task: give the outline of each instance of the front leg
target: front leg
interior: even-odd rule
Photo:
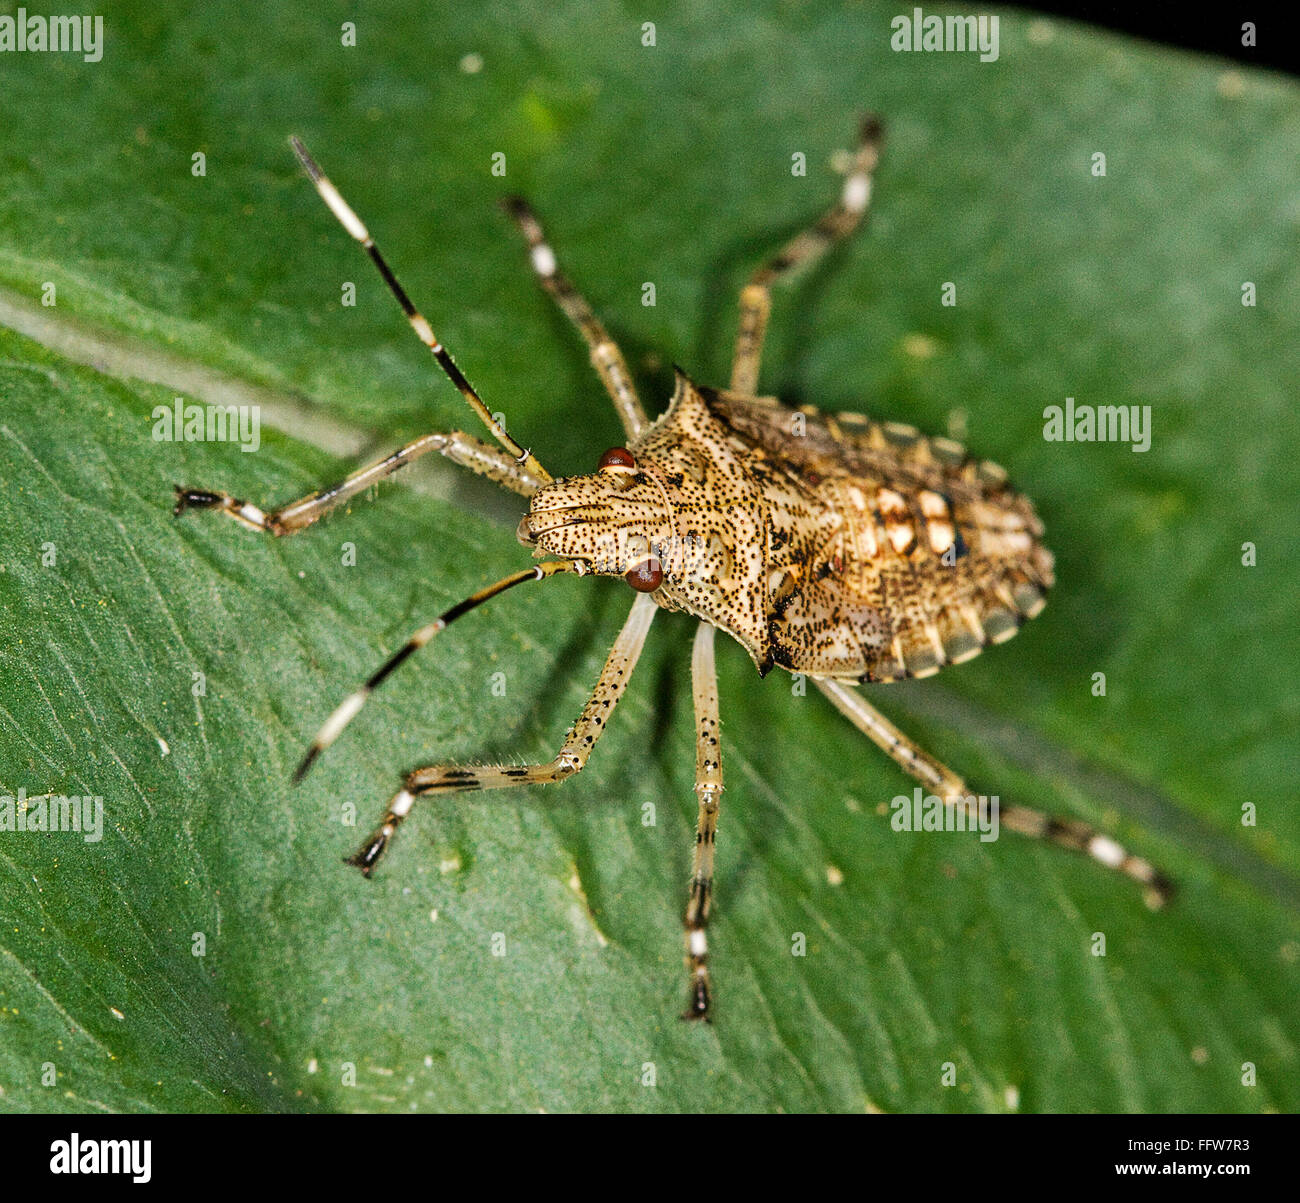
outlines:
[[[338,483],[267,513],[257,506],[235,498],[228,493],[176,486],[175,516],[190,508],[218,509],[246,527],[280,536],[297,533],[357,495],[430,451],[437,451],[453,462],[527,497],[532,495],[545,482],[505,452],[460,431],[427,434],[351,474]]]
[[[642,650],[657,607],[648,594],[640,593],[635,602],[586,705],[554,758],[548,762],[519,766],[504,764],[480,766],[438,765],[415,769],[405,777],[403,788],[393,797],[379,827],[347,862],[369,876],[418,796],[561,782],[583,769],[594,745],[607,728],[609,720],[628,683]]]

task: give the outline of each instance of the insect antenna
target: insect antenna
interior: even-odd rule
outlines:
[[[553,480],[529,449],[521,446],[492,415],[480,397],[435,335],[428,321],[416,308],[378,249],[366,226],[309,154],[303,143],[295,136],[290,136],[290,142],[295,154],[326,205],[345,229],[364,249],[398,302],[416,334],[433,355],[440,367],[494,437],[520,464],[546,482]]]
[[[545,562],[512,574],[476,592],[447,610],[434,621],[422,627],[357,690],[346,698],[325,721],[292,778],[294,784],[300,783],[321,753],[333,743],[362,708],[372,692],[412,655],[455,620],[505,591],[529,581],[539,581],[557,574],[585,575],[588,567],[580,561],[560,560]]]

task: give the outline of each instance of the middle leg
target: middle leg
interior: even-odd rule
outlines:
[[[631,438],[640,433],[649,422],[634,385],[622,353],[586,301],[560,269],[554,252],[546,240],[540,223],[528,203],[518,197],[509,197],[501,205],[518,226],[529,244],[532,265],[543,286],[563,312],[578,329],[588,346],[591,360],[614,405],[626,433]]]
[[[711,993],[706,929],[711,908],[714,868],[714,853],[720,794],[723,788],[719,738],[719,701],[714,652],[714,626],[700,621],[695,638],[692,661],[692,672],[697,748],[695,789],[699,805],[693,871],[684,921],[686,940],[686,962],[690,977],[690,998],[683,1020],[710,1019]]]

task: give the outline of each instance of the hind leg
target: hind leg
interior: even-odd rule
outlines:
[[[833,245],[850,235],[861,224],[869,203],[872,178],[878,160],[883,128],[878,119],[870,115],[862,124],[858,145],[848,168],[841,199],[813,225],[795,236],[785,247],[754,273],[741,292],[739,326],[734,353],[730,387],[733,392],[751,396],[756,393],[763,346],[771,304],[771,287],[797,270],[817,260]]]
[[[838,710],[920,783],[933,791],[949,807],[965,809],[969,815],[978,804],[963,779],[918,746],[864,699],[859,690],[840,682],[819,679],[814,682]],[[1172,883],[1149,862],[1127,851],[1115,840],[1082,821],[1058,819],[1027,807],[1015,805],[998,807],[999,821],[1013,831],[1085,854],[1110,869],[1123,873],[1143,887],[1145,900],[1152,909],[1162,907],[1172,894]]]

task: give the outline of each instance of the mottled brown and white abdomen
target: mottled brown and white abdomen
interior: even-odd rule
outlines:
[[[772,516],[768,539],[769,633],[773,663],[809,675],[881,681],[932,674],[947,664],[964,662],[988,645],[1009,639],[1025,619],[1039,613],[1053,578],[1051,553],[1041,544],[1042,526],[1028,500],[1012,490],[999,466],[970,458],[961,446],[947,439],[929,440],[909,426],[875,423],[856,415],[827,416],[809,407],[794,411],[767,401],[723,398],[729,424],[756,442],[752,473]]]

